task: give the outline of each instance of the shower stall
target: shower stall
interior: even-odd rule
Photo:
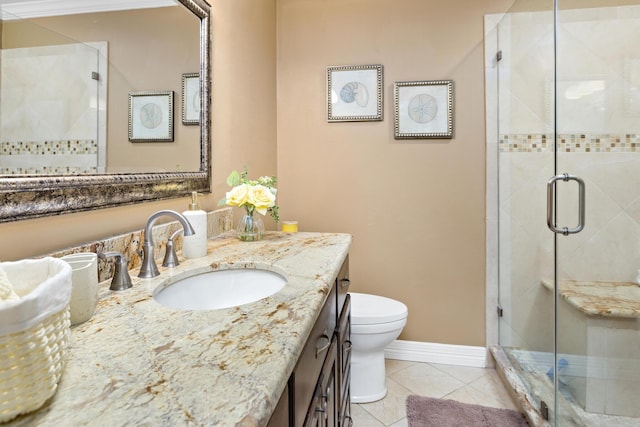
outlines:
[[[540,0],[536,2],[517,0],[507,14],[486,16],[485,53],[487,108],[487,186],[488,286],[497,287],[494,307],[498,332],[492,350],[500,372],[504,375],[533,425],[570,426],[640,426],[640,145],[640,1],[593,0]]]

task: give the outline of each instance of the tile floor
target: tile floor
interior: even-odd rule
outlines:
[[[518,409],[505,388],[495,369],[487,368],[477,368],[438,364],[410,362],[386,359],[387,395],[383,400],[366,404],[352,404],[352,414],[354,422],[354,427],[407,427],[405,402],[408,395],[415,394],[430,397],[451,399],[463,402],[493,407],[511,409]]]

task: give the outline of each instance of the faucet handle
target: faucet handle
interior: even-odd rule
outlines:
[[[185,216],[177,212],[170,210],[160,210],[149,217],[145,227],[144,236],[143,253],[140,271],[137,277],[144,278],[151,278],[159,275],[160,273],[154,259],[154,246],[152,232],[153,223],[161,216],[167,215],[178,219],[182,226],[184,235],[187,236],[195,234],[193,228]]]
[[[166,242],[166,246],[165,255],[162,265],[164,267],[175,267],[179,265],[179,261],[175,250],[174,239],[176,237],[180,234],[184,232],[182,228],[175,231]]]
[[[110,288],[110,290],[124,290],[132,287],[131,279],[128,273],[128,262],[126,257],[121,252],[115,251],[109,251],[111,252],[98,253],[98,257],[102,260],[106,262],[108,258],[115,258],[114,272]]]

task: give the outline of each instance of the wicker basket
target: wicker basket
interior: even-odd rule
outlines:
[[[40,260],[28,260],[11,263],[0,263],[21,299],[16,302],[0,304],[0,320],[2,320],[0,334],[0,422],[6,422],[18,416],[38,409],[55,393],[65,362],[70,333],[69,303],[71,287],[71,268],[63,261],[53,258],[44,258]],[[27,271],[26,277],[21,276],[17,271]],[[12,324],[9,319],[14,319]]]

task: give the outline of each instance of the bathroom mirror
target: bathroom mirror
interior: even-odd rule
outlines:
[[[173,17],[165,18],[165,24],[160,30],[169,35],[158,48],[165,52],[171,52],[170,48],[193,51],[191,66],[176,66],[177,59],[168,53],[160,58],[151,58],[146,47],[141,54],[129,55],[129,62],[137,61],[131,72],[123,70],[122,51],[102,34],[95,40],[83,40],[79,43],[94,47],[91,41],[102,42],[107,46],[109,56],[97,56],[104,67],[105,58],[109,58],[108,77],[96,72],[95,80],[102,80],[109,83],[107,119],[98,120],[98,128],[109,125],[108,150],[117,145],[129,151],[118,155],[125,160],[119,164],[112,162],[109,153],[106,168],[69,174],[27,173],[14,175],[0,174],[0,222],[7,222],[154,200],[186,196],[192,191],[209,192],[211,175],[210,108],[210,6],[203,0],[143,0],[113,1],[51,0],[51,6],[61,9],[59,15],[65,15],[65,8],[78,19],[85,18],[86,33],[92,34],[92,15],[78,10],[89,4],[94,5],[102,3],[108,8],[99,13],[110,18],[124,12],[116,8],[132,9],[132,4],[141,4],[121,25],[120,39],[126,28],[129,45],[133,43],[135,31],[143,28],[130,17],[150,17],[156,9],[173,10],[189,16],[193,23],[193,49],[185,49],[185,43]],[[171,92],[173,140],[169,141],[142,136],[142,140],[131,137],[131,128],[136,132],[136,110],[129,111],[131,97],[150,94],[153,99],[164,100],[166,92]],[[190,120],[184,118],[183,93],[187,93],[185,87],[185,75],[189,78],[190,95],[193,101],[188,112]],[[193,153],[192,159],[175,159],[170,150],[185,151],[185,143]],[[157,76],[172,65],[171,83],[158,83]],[[15,2],[19,7],[31,5],[40,12],[48,2]],[[66,35],[63,27],[53,31],[58,38],[68,40],[74,37]],[[171,159],[173,164],[156,166],[162,157]],[[6,0],[0,0],[0,12],[5,13],[8,8]],[[0,156],[7,153],[7,145],[0,142]],[[3,37],[1,48],[9,45],[8,37]],[[9,28],[9,24],[3,21],[0,25],[0,30]],[[111,59],[115,64],[117,55],[121,55],[117,67],[112,66]],[[94,25],[95,31],[104,30],[104,25]],[[118,123],[119,130],[111,131],[112,123]],[[35,35],[37,31],[27,31],[28,36]],[[58,40],[54,44],[66,44]]]

